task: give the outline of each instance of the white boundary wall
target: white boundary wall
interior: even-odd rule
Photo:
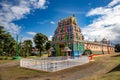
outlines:
[[[20,62],[20,66],[23,67],[32,69],[45,71],[52,72],[61,70],[72,67],[84,64],[89,62],[89,58],[86,56],[81,56],[83,57],[76,58],[74,57],[73,59],[73,57],[69,59],[68,59],[65,57],[50,57],[46,58],[32,59],[21,59]]]

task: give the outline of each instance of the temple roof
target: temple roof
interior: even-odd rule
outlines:
[[[61,51],[70,51],[72,50],[68,47],[65,47],[64,50]]]
[[[53,47],[52,47],[47,51],[51,51],[49,52],[54,51],[55,51]]]

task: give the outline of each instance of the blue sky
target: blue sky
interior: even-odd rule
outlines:
[[[33,36],[37,33],[42,33],[48,36],[48,37],[53,36],[54,32],[54,31],[57,27],[57,24],[59,20],[70,16],[74,14],[75,14],[78,23],[86,40],[93,40],[96,38],[98,41],[105,37],[114,42],[118,42],[119,40],[120,35],[119,34],[120,24],[118,19],[120,19],[119,17],[120,13],[120,0],[10,0],[12,1],[6,0],[0,0],[0,25],[4,26],[6,30],[8,30],[14,37],[17,33],[18,35],[23,37],[23,40],[28,39],[32,39]],[[115,13],[118,12],[118,14]],[[113,36],[114,34],[114,38]]]

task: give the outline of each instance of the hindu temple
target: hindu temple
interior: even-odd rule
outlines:
[[[114,47],[107,42],[109,42],[108,40],[104,38],[101,42],[97,42],[96,40],[92,42],[88,41],[86,41],[84,40],[84,36],[82,35],[80,27],[77,23],[77,21],[75,15],[73,15],[71,16],[66,18],[59,21],[58,24],[58,25],[54,33],[54,35],[52,39],[52,49],[53,49],[55,50],[51,52],[53,53],[52,56],[67,56],[65,55],[70,56],[78,57],[82,54],[103,54],[107,53],[109,54],[114,52]]]

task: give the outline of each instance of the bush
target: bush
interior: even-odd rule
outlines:
[[[8,57],[5,57],[4,60],[8,60]]]
[[[4,59],[0,57],[0,60],[2,60]]]

